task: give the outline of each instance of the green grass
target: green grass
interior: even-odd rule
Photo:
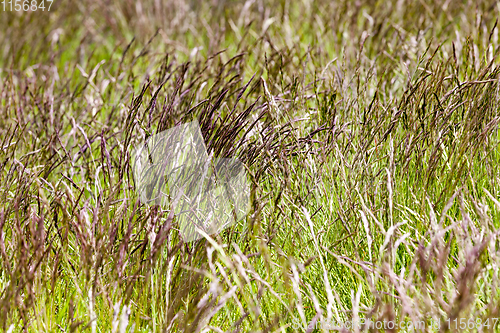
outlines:
[[[440,321],[442,331],[460,331],[460,320],[490,323],[479,328],[466,327],[463,331],[498,331],[491,325],[500,315],[498,231],[500,224],[499,124],[500,113],[498,2],[400,1],[198,1],[77,1],[55,2],[50,12],[0,12],[0,260],[0,330],[12,332],[300,332],[327,331],[327,323],[334,321]],[[132,173],[130,150],[149,136],[195,118],[199,121],[206,146],[217,157],[237,157],[247,165],[251,187],[251,208],[246,218],[224,231],[184,244],[169,210],[139,202]],[[352,331],[374,331],[367,324]],[[421,331],[439,331],[429,326]]]

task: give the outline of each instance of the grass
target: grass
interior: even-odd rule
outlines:
[[[365,322],[343,331],[413,331],[369,326],[367,321],[429,323],[416,331],[498,331],[499,301],[500,154],[498,125],[500,120],[499,2],[403,1],[210,1],[71,1],[56,1],[49,12],[0,12],[0,238],[0,329],[9,332],[328,332],[330,323]],[[131,169],[130,149],[149,136],[197,118],[207,147],[217,157],[237,157],[247,166],[251,185],[251,209],[245,219],[224,231],[184,244],[169,210],[139,202]]]

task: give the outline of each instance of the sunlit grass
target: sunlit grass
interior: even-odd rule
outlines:
[[[0,13],[0,130],[0,327],[11,332],[167,332],[253,332],[306,331],[309,324],[352,321],[361,318],[382,321],[460,320],[498,318],[499,294],[497,237],[500,213],[499,182],[499,46],[497,20],[500,7],[495,1],[477,3],[376,1],[256,1],[238,2],[154,1],[56,2],[51,12]],[[252,186],[250,211],[244,220],[221,232],[185,245],[168,210],[144,205],[138,199],[132,174],[130,148],[157,132],[194,119],[198,119],[207,148],[217,157],[237,157],[246,164]],[[476,331],[496,331],[483,325]]]

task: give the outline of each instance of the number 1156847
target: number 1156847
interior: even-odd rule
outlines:
[[[53,0],[8,0],[8,1],[4,0],[0,2],[0,10],[7,11],[46,11],[44,10],[50,11],[51,5],[52,7]]]

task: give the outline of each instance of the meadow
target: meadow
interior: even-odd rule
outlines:
[[[143,0],[55,0],[49,10],[24,11],[0,10],[0,331],[15,332],[344,332],[497,332],[500,315],[500,148],[500,54],[499,1],[257,0]],[[245,166],[250,186],[249,211],[241,221],[219,232],[185,243],[173,210],[140,202],[132,169],[131,149],[156,133],[197,120],[207,149],[216,158],[238,158]]]

